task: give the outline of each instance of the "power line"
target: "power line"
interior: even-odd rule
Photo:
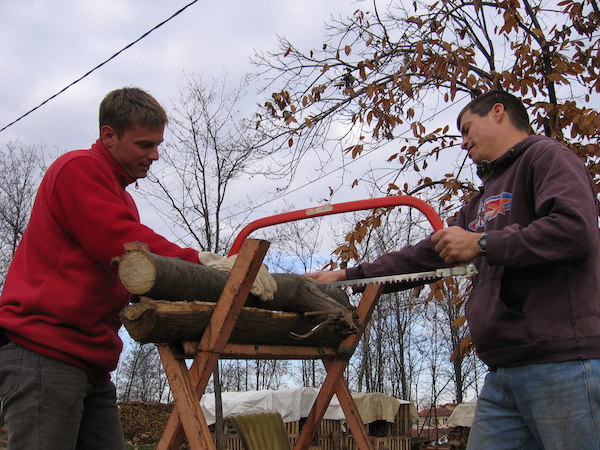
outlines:
[[[152,28],[137,39],[126,46],[106,60],[96,66],[85,74],[68,85],[55,94],[50,97],[37,106],[22,115],[12,122],[0,129],[0,133],[21,120],[61,94],[71,87],[79,82],[107,63],[115,58],[123,52],[131,47],[146,37],[151,33],[162,26],[200,0],[193,0],[168,18]]]

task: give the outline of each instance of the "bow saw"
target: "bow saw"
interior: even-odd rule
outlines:
[[[384,197],[326,205],[278,214],[253,221],[244,227],[233,242],[229,255],[237,254],[243,242],[254,230],[270,226],[310,218],[355,211],[382,208],[389,208],[397,206],[408,206],[416,208],[425,215],[435,231],[441,230],[444,226],[441,218],[429,204],[415,197],[409,196],[390,196]],[[370,284],[429,283],[448,276],[472,276],[478,272],[472,263],[466,263],[451,267],[438,269],[430,271],[369,278],[339,281],[325,284],[329,286],[335,286],[339,287],[350,286],[363,287]]]

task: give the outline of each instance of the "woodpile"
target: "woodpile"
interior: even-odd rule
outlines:
[[[469,435],[470,427],[451,427],[448,432],[448,444],[451,450],[465,450],[466,448]]]
[[[147,403],[143,402],[125,402],[118,404],[118,408],[121,419],[125,440],[131,445],[144,445],[155,444],[159,441],[170,414],[173,408],[172,404]]]

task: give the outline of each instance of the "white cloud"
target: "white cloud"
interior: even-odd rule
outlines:
[[[351,16],[361,2],[353,0],[282,0],[278,1],[204,0],[196,3],[108,63],[11,127],[0,133],[0,145],[16,140],[29,144],[43,144],[54,151],[62,152],[78,148],[88,148],[98,136],[97,113],[99,102],[111,90],[125,86],[137,86],[149,91],[168,109],[179,95],[180,85],[185,84],[184,73],[200,73],[205,80],[223,76],[226,71],[230,83],[236,84],[243,75],[254,70],[249,58],[257,51],[265,53],[278,48],[278,36],[284,36],[305,50],[320,46],[324,39],[324,24],[333,15]],[[71,83],[189,3],[189,0],[54,0],[38,0],[25,2],[0,2],[0,99],[0,129]],[[314,191],[301,190],[288,198],[300,208],[314,206],[306,203],[312,198],[325,196],[315,189],[326,191],[327,181],[307,184]],[[309,168],[309,174],[298,178],[298,185],[304,185],[315,171]],[[254,182],[254,186],[264,189],[274,189],[276,185]],[[284,206],[282,200],[264,208],[273,211]],[[142,216],[153,217],[147,206],[140,204]],[[252,90],[249,95],[251,103],[262,103],[260,97],[252,98]],[[240,182],[235,188],[246,193],[245,182]],[[155,219],[150,219],[157,227],[162,227]]]
[[[149,91],[165,104],[176,97],[184,72],[204,74],[209,77],[220,77],[225,70],[235,78],[253,70],[249,60],[254,51],[268,51],[277,48],[277,34],[308,45],[318,45],[323,35],[323,24],[333,14],[350,14],[357,8],[353,1],[228,1],[206,0],[195,4],[49,103],[0,134],[0,143],[16,139],[30,143],[47,142],[65,149],[88,145],[90,127],[84,124],[92,123],[94,131],[98,104],[107,91],[127,85],[139,86]],[[189,1],[133,0],[92,1],[66,0],[55,1],[42,0],[33,2],[0,2],[0,58],[3,63],[0,72],[0,128],[48,98],[127,45],[186,5]]]

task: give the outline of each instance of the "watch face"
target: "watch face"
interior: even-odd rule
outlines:
[[[487,237],[487,233],[484,233],[480,238],[478,242],[478,245],[481,251],[481,253],[485,253],[486,251]]]

